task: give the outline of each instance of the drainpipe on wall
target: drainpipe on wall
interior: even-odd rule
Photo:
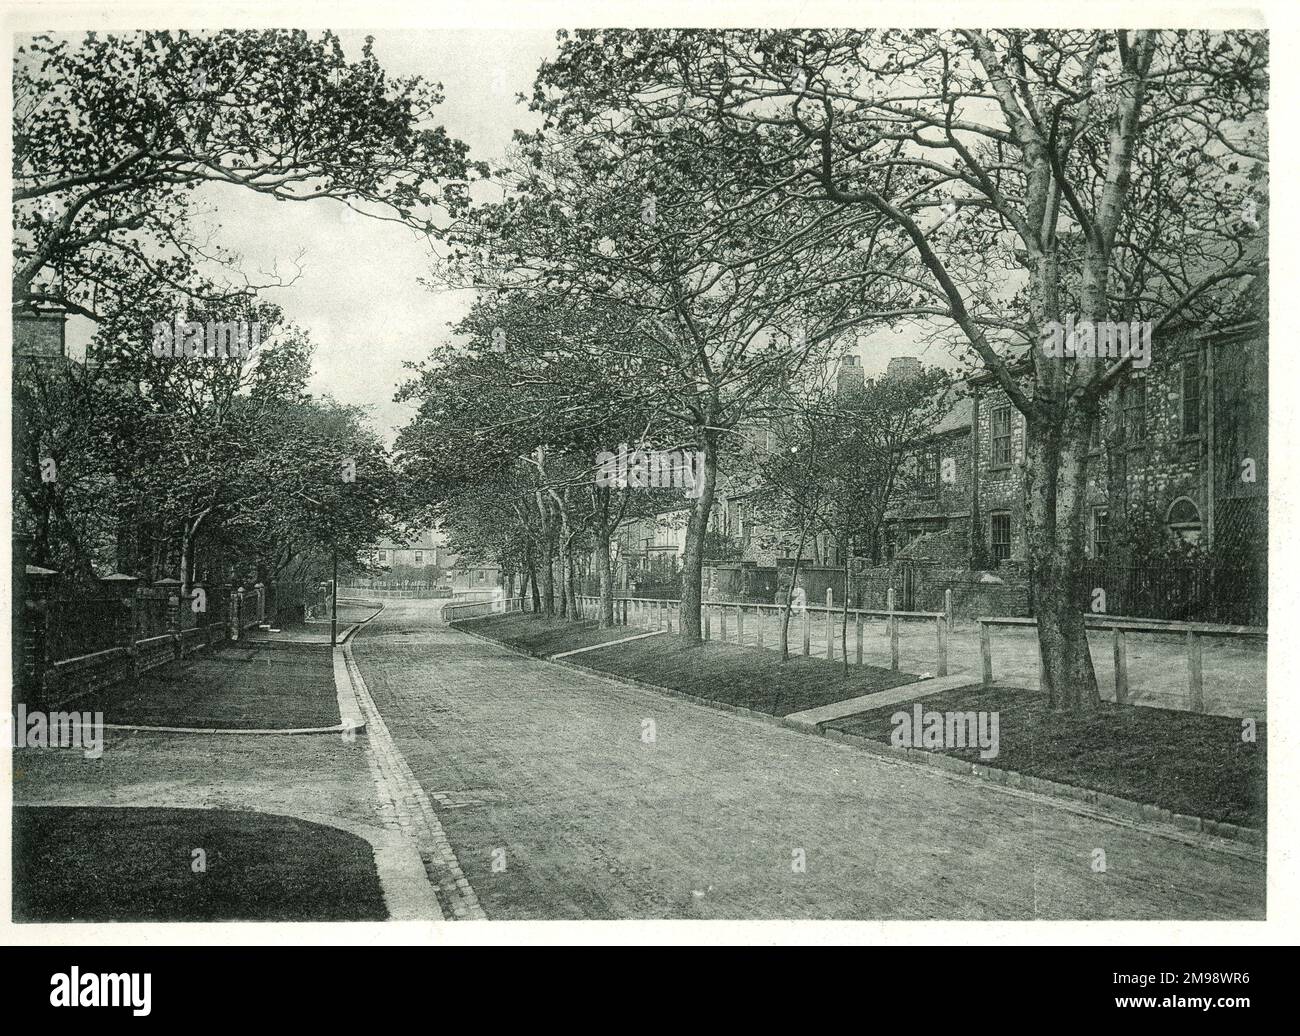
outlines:
[[[979,486],[980,470],[979,466],[980,406],[980,392],[977,388],[972,395],[971,438],[971,479],[970,502],[970,560],[972,567],[987,563],[984,554],[981,521],[979,510]]]
[[[1205,342],[1206,354],[1205,368],[1207,377],[1206,394],[1207,424],[1206,503],[1207,520],[1206,524],[1207,540],[1207,549],[1213,549],[1215,536],[1215,465],[1216,461],[1215,440],[1215,404],[1216,394],[1214,361],[1215,351],[1213,338]]]

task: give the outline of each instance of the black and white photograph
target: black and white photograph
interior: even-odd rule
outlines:
[[[418,923],[448,939],[514,940],[512,922],[688,922],[691,941],[732,939],[736,922],[1034,922],[1045,939],[1069,922],[1267,922],[1271,910],[1269,798],[1295,795],[1293,774],[1270,778],[1269,613],[1295,568],[1270,562],[1270,24],[1263,11],[1182,10],[1162,26],[1041,4],[1042,27],[981,3],[922,10],[891,24],[874,10],[731,6],[721,12],[547,4],[510,16],[390,8],[249,13],[95,12],[29,5],[7,23],[11,199],[10,460],[9,942],[54,939],[71,924],[103,937],[235,921],[249,943],[287,922]],[[147,994],[68,975],[48,992],[55,1007]]]

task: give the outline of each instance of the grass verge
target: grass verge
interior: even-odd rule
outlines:
[[[1098,713],[1079,716],[1052,712],[1046,696],[1037,691],[974,686],[948,691],[922,700],[924,712],[997,712],[999,716],[999,749],[997,757],[981,761],[978,749],[933,749],[992,768],[1005,769],[1154,805],[1180,813],[1257,828],[1266,826],[1266,723],[1256,724],[1256,742],[1244,742],[1242,721],[1237,718],[1103,702]],[[911,705],[898,705],[828,722],[823,726],[888,744],[896,727],[889,718],[899,711],[912,715]]]
[[[514,613],[462,620],[457,624],[536,657],[546,657],[562,652],[609,642],[650,632],[636,627],[617,627],[600,631],[596,621],[574,621],[527,614]]]
[[[135,679],[66,699],[61,708],[104,713],[104,722],[113,724],[231,729],[287,729],[335,726],[341,722],[334,682],[331,650],[328,645],[256,645],[247,643],[230,645],[160,666]]]
[[[573,662],[607,673],[695,695],[709,700],[781,716],[917,681],[916,675],[867,666],[851,666],[846,676],[839,663],[799,655],[782,664],[777,652],[710,641],[700,645],[685,645],[678,636],[665,634],[575,656]],[[535,655],[547,655],[646,632],[629,626],[600,632],[592,625],[515,614],[465,621],[464,627]]]
[[[348,832],[287,817],[250,812],[195,809],[84,807],[15,807],[13,814],[13,918],[15,922],[292,921],[385,920],[387,913],[370,843]],[[198,849],[203,850],[205,870],[195,870]]]

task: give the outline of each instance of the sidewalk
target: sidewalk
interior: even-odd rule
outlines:
[[[394,803],[381,795],[378,766],[367,734],[352,729],[307,735],[223,732],[219,735],[166,733],[134,730],[105,730],[103,756],[88,760],[80,750],[17,749],[12,752],[14,805],[142,806],[246,810],[294,817],[346,830],[370,841],[390,920],[440,919],[442,914],[416,849],[405,834]],[[354,717],[359,711],[350,685],[334,687],[342,710]],[[333,673],[349,680],[341,647]]]
[[[248,631],[243,639],[257,643],[313,644],[329,645],[331,636],[331,620],[327,617],[323,619],[311,619],[302,624],[283,627],[275,631],[254,628]],[[382,609],[382,605],[339,605],[338,612],[337,636],[341,643],[352,626],[371,620]]]

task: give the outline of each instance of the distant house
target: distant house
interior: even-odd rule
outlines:
[[[491,588],[501,584],[501,573],[498,565],[468,562],[446,548],[444,535],[435,529],[428,529],[410,539],[401,541],[383,538],[367,548],[365,555],[369,572],[357,575],[362,582],[397,582],[414,583],[457,590]]]
[[[483,564],[477,563],[463,562],[454,555],[448,555],[450,559],[455,559],[450,570],[450,586],[455,591],[492,589],[501,585],[501,571],[498,565],[487,563]]]
[[[367,548],[365,557],[372,578],[397,581],[422,582],[431,585],[447,585],[450,566],[449,555],[436,539],[433,530],[425,530],[407,542],[384,538]]]

